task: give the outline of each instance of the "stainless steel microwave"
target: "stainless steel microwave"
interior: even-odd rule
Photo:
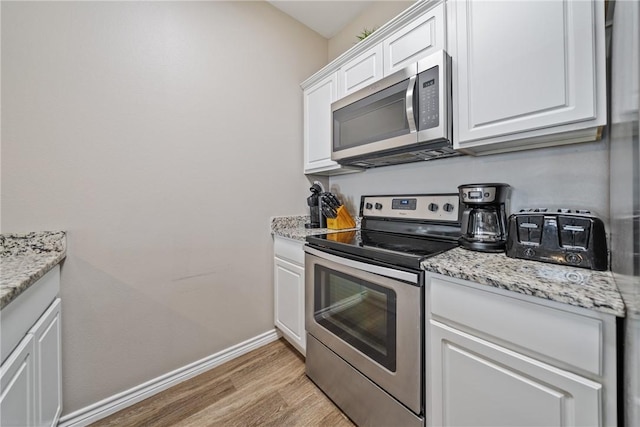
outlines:
[[[445,51],[441,50],[423,59],[333,103],[332,107],[332,160],[344,165],[374,167],[446,157],[461,154],[453,150],[452,142],[450,58]]]

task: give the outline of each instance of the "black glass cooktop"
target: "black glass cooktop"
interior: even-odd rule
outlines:
[[[366,230],[353,230],[327,234],[307,236],[306,240],[310,246],[314,246],[342,256],[349,254],[352,258],[368,262],[375,262],[393,267],[402,267],[414,270],[420,270],[420,264],[425,258],[437,255],[458,246],[457,240],[439,239],[429,237],[405,235],[380,231]]]

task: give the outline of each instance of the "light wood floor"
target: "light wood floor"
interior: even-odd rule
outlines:
[[[280,339],[173,387],[95,423],[91,427],[116,426],[198,426],[353,426],[349,419],[304,375],[304,359],[285,341]]]

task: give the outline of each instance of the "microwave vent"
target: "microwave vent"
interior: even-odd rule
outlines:
[[[391,153],[386,154],[382,153],[377,156],[365,156],[352,158],[342,159],[338,161],[340,164],[368,168],[379,167],[399,164],[433,160],[443,158],[462,155],[463,154],[447,147],[442,148]]]

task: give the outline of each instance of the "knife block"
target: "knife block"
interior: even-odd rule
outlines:
[[[342,229],[355,228],[356,224],[355,222],[348,212],[344,205],[340,205],[337,210],[337,214],[336,218],[326,218],[327,228],[332,229],[338,230]]]

